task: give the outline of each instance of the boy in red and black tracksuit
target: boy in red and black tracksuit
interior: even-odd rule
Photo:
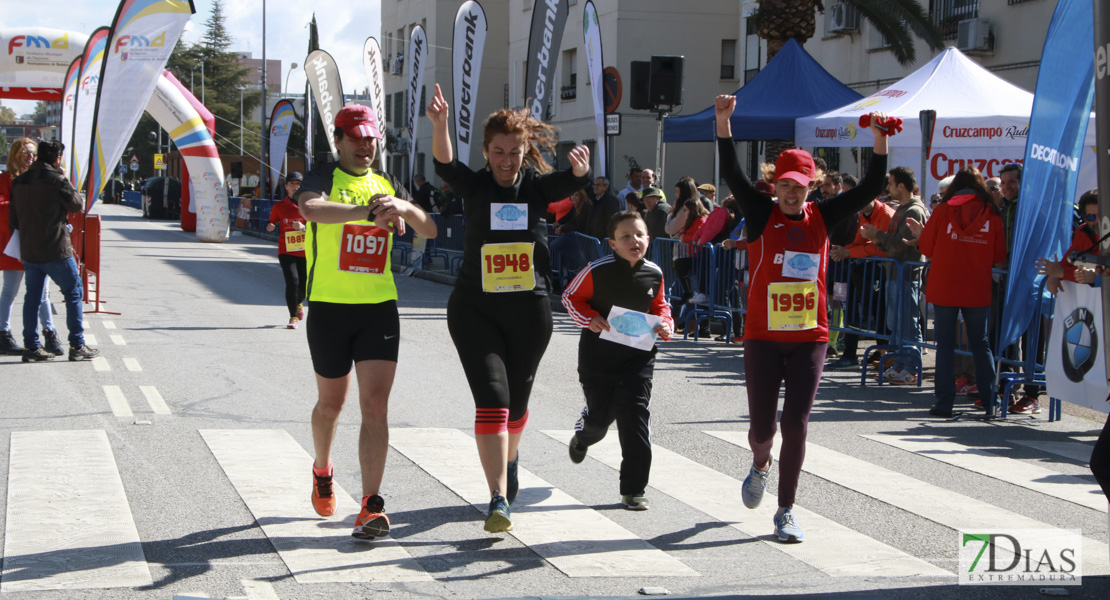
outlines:
[[[587,403],[575,427],[576,433],[570,442],[571,460],[577,463],[584,459],[588,446],[599,442],[606,434],[608,427],[616,419],[623,458],[620,471],[620,491],[622,504],[631,510],[646,510],[649,504],[643,495],[647,485],[651,462],[650,413],[649,409],[656,347],[646,351],[599,338],[601,333],[611,328],[606,318],[614,306],[662,317],[662,322],[651,330],[665,340],[670,338],[673,322],[664,292],[663,273],[659,266],[643,258],[649,243],[646,224],[637,211],[626,211],[615,214],[608,225],[609,243],[616,253],[592,262],[584,268],[565,291],[562,300],[570,315],[583,329],[579,347],[579,376]]]

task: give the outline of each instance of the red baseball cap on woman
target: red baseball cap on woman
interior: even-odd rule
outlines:
[[[808,186],[816,172],[815,164],[811,154],[804,150],[795,148],[783,152],[777,157],[774,182],[778,182],[780,179],[787,178],[804,186]]]

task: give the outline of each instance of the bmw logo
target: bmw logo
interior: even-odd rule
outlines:
[[[1099,341],[1092,313],[1087,308],[1077,308],[1064,320],[1064,338],[1062,346],[1062,361],[1064,372],[1068,379],[1077,383],[1082,382],[1086,374],[1093,366],[1098,355],[1098,347]]]

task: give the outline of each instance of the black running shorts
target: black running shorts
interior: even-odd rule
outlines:
[[[310,353],[315,373],[326,378],[338,378],[348,375],[354,363],[369,360],[397,361],[399,345],[399,318],[396,300],[375,304],[341,304],[315,301],[310,304],[306,324]]]

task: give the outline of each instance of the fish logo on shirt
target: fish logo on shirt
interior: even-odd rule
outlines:
[[[495,215],[500,219],[506,221],[515,221],[523,217],[525,212],[512,205],[504,205]]]
[[[632,337],[638,337],[649,333],[653,330],[649,325],[644,315],[633,313],[625,313],[614,318],[609,321],[610,326],[620,333]]]
[[[810,256],[803,254],[796,254],[790,259],[788,263],[791,268],[801,271],[804,271],[819,266],[817,262],[813,260]]]

